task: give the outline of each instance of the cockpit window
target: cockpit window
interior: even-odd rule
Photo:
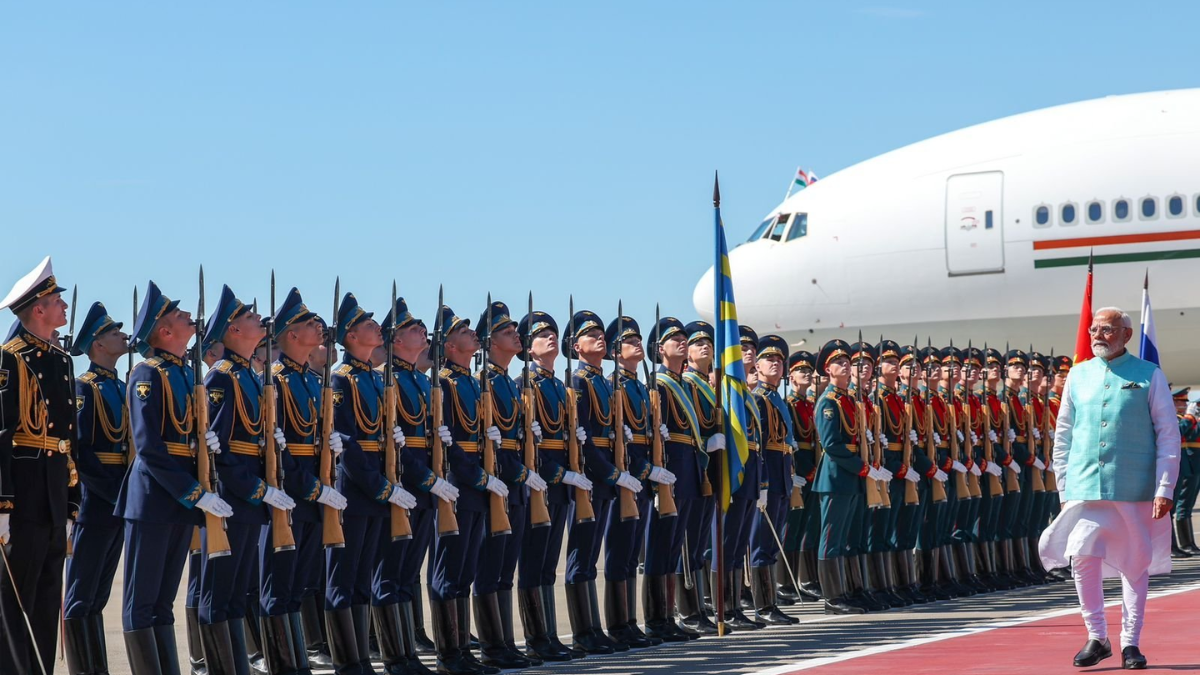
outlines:
[[[769,227],[774,223],[775,219],[773,217],[765,220],[757,227],[747,240],[747,242],[752,242],[762,238],[768,227]]]
[[[770,239],[777,242],[782,240],[783,234],[791,214],[780,214],[774,219],[774,223],[768,235]]]
[[[787,235],[787,241],[791,241],[807,235],[808,222],[806,213],[798,213],[793,217],[790,230]]]

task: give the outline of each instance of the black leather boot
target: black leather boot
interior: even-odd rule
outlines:
[[[163,675],[179,675],[179,659],[174,629],[174,625],[160,625],[153,628],[159,662],[159,666]]]
[[[586,582],[565,585],[569,621],[572,629],[573,637],[573,645],[589,654],[610,654],[615,652],[615,646],[599,640],[597,631],[592,624],[592,610],[590,606],[590,598]]]
[[[629,611],[627,604],[626,581],[605,580],[604,623],[610,637],[613,641],[631,648],[644,648],[652,645],[649,641],[634,635],[630,630]]]
[[[740,631],[750,631],[765,628],[765,624],[760,624],[746,616],[737,599],[737,590],[739,581],[735,570],[727,570],[723,582],[723,608],[724,614],[721,618],[725,625],[727,634]],[[713,589],[717,588],[714,571],[714,578]]]
[[[401,634],[399,604],[389,604],[382,606],[372,606],[370,610],[375,628],[376,637],[385,671],[389,675],[406,675],[410,672],[407,667],[408,660],[403,651],[403,640]]]
[[[676,574],[673,581],[678,612],[681,628],[685,632],[693,632],[699,635],[717,635],[717,626],[709,620],[703,609],[703,597],[701,585],[699,581],[702,576],[698,571],[693,578],[693,586],[690,590],[686,586],[686,577],[682,574]]]
[[[338,609],[325,611],[326,632],[333,667],[339,671],[353,670],[360,661],[355,625],[351,608]]]
[[[775,586],[770,567],[763,566],[751,568],[751,587],[756,606],[755,613],[759,621],[772,625],[791,625],[791,619],[781,612],[775,604]]]
[[[673,605],[670,604],[667,589],[667,575],[644,576],[643,585],[643,610],[647,636],[659,639],[665,642],[685,642],[690,639],[679,630],[673,619]]]
[[[154,628],[146,628],[133,631],[127,631],[123,634],[130,671],[132,675],[164,675],[160,663]]]
[[[186,629],[188,640],[189,663],[191,675],[205,675],[207,671],[204,660],[203,648],[200,633],[197,607],[186,607],[185,612]]]
[[[866,583],[867,579],[866,559],[863,555],[843,556],[847,573],[846,580],[848,591],[848,598],[851,603],[857,604],[869,612],[885,611],[889,607],[877,599],[870,591]]]
[[[408,672],[414,675],[432,675],[432,671],[421,662],[415,632],[416,622],[413,602],[402,602],[397,605],[400,616],[401,649],[407,663]]]
[[[817,601],[822,599],[821,589],[816,568],[816,551],[797,551],[796,555],[797,565],[795,569],[799,585],[798,590],[802,600],[808,600]]]
[[[590,623],[596,640],[613,648],[615,652],[624,652],[630,649],[629,645],[612,639],[603,630],[604,625],[601,620],[601,609],[596,580],[589,580],[586,585],[589,598],[588,606],[591,613]]]
[[[307,653],[305,636],[302,617],[300,612],[291,612],[287,617],[291,630],[291,635],[293,643],[293,650],[296,660],[296,669],[297,675],[312,675],[311,665]]]
[[[695,640],[700,638],[701,634],[684,626],[676,621],[677,592],[685,591],[682,581],[677,589],[675,581],[676,576],[668,574],[664,576],[664,581],[666,586],[667,598],[667,614],[670,621],[678,631],[685,635],[690,640]]]
[[[915,604],[923,604],[929,602],[930,598],[921,593],[919,580],[917,576],[914,551],[910,549],[908,550],[893,552],[897,576],[897,583],[903,590],[906,598],[910,599]]]
[[[362,675],[375,675],[370,654],[370,639],[372,624],[371,620],[370,605],[352,605],[351,612],[355,635],[360,666]]]
[[[1172,522],[1171,557],[1174,559],[1184,559],[1192,557],[1191,553],[1183,548],[1183,544],[1186,540],[1186,523],[1171,516]]]
[[[531,666],[541,666],[544,662],[535,654],[527,655],[517,648],[515,641],[514,618],[513,612],[512,591],[501,589],[496,592],[497,603],[499,607],[499,612],[503,642],[511,657],[528,662]]]
[[[518,588],[518,606],[525,637],[525,647],[527,655],[536,657],[540,661],[560,662],[571,660],[571,653],[564,648],[557,648],[549,639],[540,586],[532,588]]]
[[[541,596],[542,606],[546,622],[546,632],[550,643],[557,651],[567,651],[572,659],[584,658],[588,652],[562,643],[557,632],[558,625],[555,589],[554,585],[544,585],[537,588]]]
[[[999,581],[1002,588],[1006,590],[1022,587],[1028,584],[1018,578],[1012,547],[1012,540],[1006,538],[997,542],[997,564],[999,571]]]
[[[885,551],[873,554],[876,558],[876,565],[880,571],[880,582],[887,601],[893,607],[907,607],[915,603],[900,591],[904,584],[899,584],[895,561],[895,557],[892,552]]]
[[[866,610],[862,607],[849,601],[847,595],[845,558],[841,557],[817,561],[817,569],[824,600],[824,613],[829,614],[841,615],[846,614],[863,614]]]
[[[628,626],[630,634],[640,641],[645,640],[651,646],[656,646],[662,644],[662,640],[655,638],[651,638],[644,633],[639,626],[637,619],[638,595],[637,591],[638,585],[637,581],[638,577],[636,573],[625,581],[626,607],[628,614]]]
[[[956,569],[961,583],[967,586],[977,594],[989,592],[990,588],[982,582],[976,569],[976,560],[974,554],[974,544],[967,542],[958,542],[953,545]]]
[[[234,620],[199,626],[208,675],[246,675],[249,669],[243,634],[241,630],[244,620],[239,617]],[[235,646],[232,635],[231,624],[236,624],[240,639]],[[242,660],[247,664],[240,671],[235,663]],[[235,655],[234,648],[239,650]]]
[[[90,636],[92,626],[88,617],[67,619],[63,620],[63,638],[66,664],[68,675],[91,675],[95,669],[94,661],[90,648],[93,641]]]
[[[472,643],[475,642],[472,637],[470,627],[471,598],[467,597],[461,597],[455,599],[459,620],[457,638],[459,647],[463,660],[472,666],[478,672],[487,675],[496,675],[500,672],[500,668],[484,663],[477,659],[472,652]],[[482,645],[478,646],[482,653]]]
[[[103,615],[98,613],[90,615],[87,619],[90,623],[89,638],[91,642],[89,646],[89,652],[91,656],[94,675],[109,675],[109,671],[105,631],[104,626]],[[174,669],[170,672],[177,675],[178,667],[177,648],[174,664]],[[173,626],[171,626],[172,640],[170,645],[174,648],[174,633]]]
[[[1195,538],[1193,521],[1189,518],[1184,520],[1186,527],[1186,542],[1181,542],[1182,548],[1193,555],[1200,554],[1200,546],[1197,546]]]
[[[464,659],[462,654],[463,650],[459,645],[460,628],[456,600],[437,601],[431,599],[431,610],[434,626],[435,647],[437,656],[437,672],[449,675],[475,675],[481,672]]]
[[[798,570],[799,562],[799,550],[795,551],[780,551],[774,570],[777,582],[775,590],[776,603],[780,606],[791,606],[801,601],[800,591],[793,582],[792,575]]]
[[[426,634],[424,607],[425,597],[422,584],[414,583],[410,588],[410,594],[412,598],[412,604],[414,623],[414,633],[418,652],[422,654],[435,654],[435,644]]]
[[[286,615],[260,617],[260,634],[265,666],[269,673],[274,674],[295,672],[297,668],[297,660],[294,650],[294,641],[291,631],[291,622]]]
[[[315,595],[302,597],[300,615],[302,623],[306,649],[310,665],[319,668],[327,668],[332,667],[333,663],[325,635],[326,629],[325,621],[321,607],[322,598]]]

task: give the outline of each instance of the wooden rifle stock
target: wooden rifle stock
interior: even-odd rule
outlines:
[[[874,459],[873,465],[877,468],[881,467],[884,458],[884,454],[882,442],[883,436],[882,431],[883,397],[879,395],[878,399],[881,404],[876,406],[873,416],[873,423],[874,443],[873,445]],[[876,487],[880,495],[880,505],[884,508],[891,508],[890,492],[884,481],[875,481]]]
[[[626,445],[624,414],[624,393],[618,374],[620,366],[615,364],[613,378],[613,392],[610,405],[612,419],[614,463],[619,471],[628,473],[628,459]],[[630,521],[639,518],[639,513],[634,493],[628,489],[618,486],[619,516],[622,521]]]
[[[264,453],[266,484],[271,487],[283,490],[283,481],[282,458],[276,443],[274,432],[276,424],[276,390],[271,366],[269,362],[264,369],[264,385],[262,391],[260,409],[260,418],[262,422],[262,438],[265,442]],[[294,550],[296,545],[291,525],[291,511],[269,507],[272,533],[272,548],[277,552]]]
[[[322,397],[321,430],[322,435],[318,442],[322,449],[319,460],[319,479],[323,486],[333,487],[335,480],[335,471],[333,451],[329,446],[329,440],[335,431],[334,420],[333,392],[331,378],[327,378],[323,384]],[[322,510],[322,536],[323,546],[327,548],[342,548],[346,544],[342,523],[342,512],[325,504]]]
[[[214,459],[212,453],[205,440],[208,430],[208,399],[205,386],[196,374],[197,382],[194,388],[193,400],[197,446],[197,464],[198,480],[206,491],[219,494],[217,482],[213,479],[215,472],[212,465]],[[228,538],[225,519],[205,511],[206,543],[206,554],[209,559],[231,555],[231,548]]]
[[[990,403],[988,398],[989,392],[985,386],[982,409],[984,417],[983,429],[984,433],[984,457],[989,465],[995,462],[994,455],[994,445],[991,438],[993,432]],[[989,496],[995,497],[1004,495],[1003,486],[999,477],[989,473],[987,478]]]
[[[536,444],[532,424],[535,418],[535,392],[532,384],[527,381],[522,393],[524,408],[524,460],[527,471],[535,474],[538,470],[538,460]],[[530,490],[530,522],[532,527],[542,527],[551,525],[551,519],[548,508],[546,491]]]
[[[963,404],[964,408],[963,423],[964,444],[963,453],[968,460],[974,461],[974,445],[972,440],[973,426],[971,415],[970,392],[966,391],[964,395]],[[980,498],[982,494],[978,476],[968,471],[966,478],[968,491],[971,498]]]
[[[946,427],[949,438],[950,456],[953,461],[961,462],[961,447],[958,440],[959,429],[958,425],[957,410],[954,397],[951,388],[950,398],[946,401],[947,409],[948,423]],[[967,485],[965,475],[953,470],[957,500],[970,499],[970,494]]]
[[[441,437],[437,431],[443,424],[442,409],[443,392],[440,386],[436,386],[431,389],[430,396],[430,409],[433,420],[433,432],[431,436],[431,458],[432,470],[437,478],[446,479],[445,456],[445,449]],[[439,536],[448,536],[457,535],[459,531],[455,510],[455,503],[437,498],[437,523]]]
[[[860,457],[868,466],[873,466],[871,450],[868,445],[867,436],[867,423],[864,403],[860,398],[856,403],[856,415],[858,419],[858,441]],[[882,499],[877,481],[868,476],[864,478],[865,482],[866,499],[868,508],[879,508],[882,503]]]
[[[1048,396],[1043,406],[1042,447],[1043,461],[1048,469],[1051,465],[1053,453],[1054,429],[1050,415]],[[1045,491],[1057,493],[1058,489],[1056,477],[1053,471],[1045,470],[1043,478]]]
[[[1028,450],[1032,456],[1036,459],[1038,442],[1034,437],[1034,431],[1036,427],[1036,421],[1033,406],[1033,392],[1029,393],[1029,402],[1024,407],[1024,412],[1026,419],[1026,442]],[[1045,488],[1042,471],[1037,469],[1034,465],[1030,464],[1024,469],[1032,472],[1032,488],[1033,492],[1044,492]]]
[[[1010,402],[1006,385],[1004,392],[1004,400],[1001,401],[1001,407],[1003,416],[1002,425],[1002,443],[1004,451],[1010,462],[1010,464],[1016,461],[1012,453],[1012,444],[1010,439],[1011,423],[1011,419]],[[1006,493],[1020,492],[1019,480],[1015,471],[1010,468],[1005,473],[1005,489]]]
[[[663,441],[659,432],[662,422],[660,403],[661,401],[660,393],[656,387],[649,390],[649,398],[651,414],[651,461],[654,466],[666,468],[666,462]],[[660,517],[666,517],[677,516],[678,511],[673,492],[673,485],[656,484],[657,498],[657,509]],[[715,413],[719,415],[721,411],[718,409]],[[717,417],[719,424],[722,418]]]
[[[936,469],[941,470],[937,458],[937,450],[934,438],[933,423],[934,412],[931,404],[927,401],[925,408],[925,425],[924,423],[926,450],[927,456]],[[948,499],[943,482],[934,478],[931,484],[933,500],[936,502],[944,502]]]
[[[385,414],[384,435],[384,445],[385,473],[387,480],[395,485],[400,486],[400,464],[394,436],[392,431],[396,425],[397,402],[396,389],[397,385],[393,378],[385,382],[384,405]],[[408,540],[412,538],[412,530],[408,510],[390,503],[390,533],[392,541]]]
[[[566,398],[566,411],[568,462],[571,471],[583,475],[584,471],[583,460],[576,431],[578,427],[577,408],[577,398],[575,390],[570,385],[570,372],[567,373],[568,380],[565,384]],[[591,498],[591,491],[580,487],[574,487],[575,520],[576,524],[594,522],[595,516]]]
[[[907,471],[913,471],[912,462],[912,450],[913,410],[911,402],[907,402],[904,408],[905,419],[903,432],[904,436],[903,441],[902,460]],[[904,505],[915,505],[919,503],[919,496],[916,483],[905,480]]]
[[[485,472],[499,479],[499,473],[496,447],[492,440],[486,437],[485,430],[492,427],[494,423],[494,400],[490,382],[484,390],[481,401],[482,409],[480,416],[479,436],[482,449]],[[508,502],[506,498],[489,491],[490,510],[490,534],[494,536],[499,535],[511,534],[511,524],[508,517]],[[482,372],[482,379],[486,382],[490,381],[490,376],[485,362]]]

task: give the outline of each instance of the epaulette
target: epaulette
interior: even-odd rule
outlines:
[[[94,380],[97,374],[91,371],[87,371],[77,378],[78,381],[82,383],[88,383]]]
[[[346,376],[350,375],[352,371],[352,366],[349,364],[342,364],[333,370],[333,373],[337,375]]]
[[[154,356],[145,360],[144,363],[148,366],[153,368],[157,368],[164,363],[164,359],[158,356]]]
[[[830,388],[825,392],[824,396],[831,400],[837,400],[836,390]]]
[[[284,368],[284,364],[278,362],[273,364],[272,365],[272,375],[277,376],[281,373]]]
[[[28,346],[24,339],[18,336],[3,345],[3,349],[12,353],[16,353]]]
[[[452,371],[448,368],[444,368],[439,371],[439,375],[441,379],[448,380],[453,380],[452,375],[453,375]]]
[[[227,360],[222,360],[215,363],[212,369],[218,372],[225,373],[229,373],[232,369],[233,363]]]

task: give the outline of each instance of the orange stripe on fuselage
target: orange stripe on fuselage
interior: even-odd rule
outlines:
[[[1069,239],[1034,241],[1033,250],[1044,250],[1079,247],[1129,244],[1200,239],[1200,230],[1190,230],[1186,231],[1167,232],[1089,237]]]

